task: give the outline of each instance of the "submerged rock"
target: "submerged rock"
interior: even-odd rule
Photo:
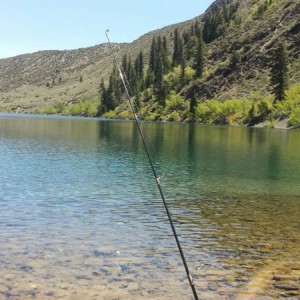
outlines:
[[[296,291],[300,289],[300,287],[298,286],[293,285],[291,284],[277,283],[273,285],[276,286],[274,287],[288,291]]]

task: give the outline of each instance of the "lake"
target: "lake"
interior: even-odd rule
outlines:
[[[0,299],[193,299],[192,295],[170,226],[136,127],[133,122],[78,118],[34,116],[1,113],[0,121]],[[276,299],[280,298],[299,299],[300,295],[300,150],[300,131],[233,127],[207,126],[188,124],[146,122],[141,124],[157,173],[162,176],[161,185],[175,224],[200,299]]]

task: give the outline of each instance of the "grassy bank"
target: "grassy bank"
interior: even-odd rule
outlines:
[[[274,103],[271,95],[264,97],[254,93],[247,99],[229,99],[221,102],[214,99],[199,103],[196,106],[193,113],[190,112],[190,103],[181,96],[177,94],[172,94],[167,98],[165,107],[159,106],[155,99],[151,99],[147,102],[142,104],[138,110],[140,119],[152,121],[194,122],[205,124],[239,125],[246,125],[255,126],[259,124],[264,127],[274,127],[277,121],[283,119],[288,120],[287,125],[293,127],[300,127],[300,84],[290,88],[287,92],[286,100]],[[39,112],[45,114],[56,114],[94,117],[98,115],[99,100],[90,100],[88,101],[83,101],[77,104],[67,105],[60,104],[53,107],[46,107]],[[132,119],[133,117],[127,102],[125,101],[114,110],[104,114],[103,117],[113,119]]]
[[[43,108],[40,112],[42,114],[60,114],[68,116],[70,115],[73,116],[81,116],[92,117],[96,117],[98,112],[99,100],[89,100],[85,101],[82,101],[76,104],[66,105],[62,104],[58,104],[54,106],[47,106]]]

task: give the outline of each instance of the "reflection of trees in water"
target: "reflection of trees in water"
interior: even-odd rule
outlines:
[[[282,132],[276,132],[275,130],[271,130],[258,128],[250,128],[247,130],[247,134],[249,145],[249,155],[248,159],[253,160],[254,164],[256,167],[255,173],[256,171],[257,178],[266,176],[267,179],[276,180],[280,178],[283,170],[281,170],[282,158],[283,153],[287,145],[287,135]]]
[[[235,188],[272,192],[281,188],[277,185],[275,187],[273,181],[285,177],[287,184],[292,185],[299,173],[298,160],[299,155],[293,150],[298,143],[298,135],[294,138],[290,138],[290,134],[294,134],[294,132],[256,128],[245,128],[206,126],[191,124],[140,122],[153,161],[158,175],[164,174],[163,182],[166,189],[174,189],[181,195],[180,188],[183,192],[190,188],[196,193],[202,193],[203,189],[210,190],[231,189]],[[109,148],[110,156],[118,153],[122,153],[121,157],[128,159],[126,167],[133,165],[143,165],[144,175],[149,175],[148,162],[135,122],[117,121],[102,121],[98,123],[99,141],[99,151],[105,145]],[[286,180],[291,177],[292,181]]]
[[[278,180],[281,176],[281,155],[279,147],[275,144],[271,144],[269,151],[267,154],[267,160],[266,175],[269,179],[274,180]]]

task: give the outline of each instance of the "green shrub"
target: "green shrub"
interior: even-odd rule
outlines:
[[[103,114],[103,117],[109,119],[116,119],[117,117],[116,112],[111,110]]]
[[[176,66],[178,67],[173,68],[173,71],[168,73],[168,74],[164,76],[164,81],[168,88],[168,90],[178,90],[180,87],[180,82],[181,70],[181,66]]]
[[[196,72],[192,67],[188,66],[185,69],[185,79],[187,83],[191,81],[195,76]]]
[[[222,114],[225,114],[223,115],[228,116],[234,114],[238,110],[241,105],[241,100],[233,99],[229,100],[227,100],[223,102],[221,106]]]
[[[64,115],[70,115],[77,116],[81,115],[82,116],[93,117],[97,116],[98,110],[98,101],[94,100],[89,100],[91,101],[83,101],[77,104],[70,105],[66,106],[61,104],[55,106],[58,113],[62,113]]]
[[[92,117],[93,117],[97,116],[98,112],[98,107],[96,106],[91,105],[88,109],[87,112],[87,116]]]
[[[65,106],[61,113],[62,115],[67,116],[71,115],[71,113],[69,107],[70,106]]]
[[[54,107],[57,113],[62,113],[65,108],[65,105],[63,103],[59,103],[54,106]]]
[[[284,100],[286,101],[279,102],[279,101],[274,104],[274,116],[277,117],[285,118],[289,116],[290,116],[291,113],[296,106],[296,104],[294,101],[290,100]]]
[[[167,118],[168,121],[180,121],[180,116],[178,112],[177,111],[173,111]]]
[[[121,112],[117,115],[119,117],[117,118],[124,119],[132,119],[133,115],[132,117],[132,113],[128,112],[130,111],[125,110]]]
[[[41,111],[42,114],[56,114],[57,112],[55,108],[51,107],[47,106],[49,107],[44,107]]]
[[[146,114],[144,119],[148,121],[155,121],[159,120],[159,115],[158,115],[155,113],[148,112],[150,113]]]
[[[196,110],[195,117],[196,115],[196,120],[202,123],[213,124],[211,123],[236,125],[244,123],[246,119],[249,119],[249,111],[251,110],[251,106],[253,106],[252,114],[256,114],[257,108],[254,103],[249,100],[234,99],[230,99],[225,101],[221,102],[214,100],[207,101],[203,103],[197,104]]]
[[[166,103],[166,111],[169,111],[186,109],[188,105],[188,103],[184,98],[177,94],[176,94],[173,90],[167,98]]]
[[[201,123],[205,123],[210,124],[214,123],[214,122],[221,112],[221,103],[215,100],[211,100],[200,104],[197,106],[195,116],[196,114],[196,120],[200,121]]]
[[[299,84],[297,85],[296,85],[290,88],[286,93],[287,98],[286,96],[287,101],[291,101],[295,103],[296,104],[300,104],[300,84]]]
[[[270,99],[271,98],[266,97],[264,98],[259,102],[257,106],[258,106],[258,112],[260,115],[264,115],[268,114],[272,111],[273,107],[272,102]]]
[[[291,114],[289,121],[289,123],[293,126],[299,127],[300,125],[300,107],[298,107],[294,109]]]
[[[264,126],[266,128],[274,128],[276,121],[274,119],[270,119],[270,120],[265,121]]]
[[[81,102],[80,105],[81,111],[81,115],[87,116],[90,117],[95,117],[97,115],[98,111],[98,103],[94,101],[84,101],[86,102]]]
[[[81,109],[80,104],[77,104],[70,106],[69,110],[71,115],[76,116],[81,115]]]

